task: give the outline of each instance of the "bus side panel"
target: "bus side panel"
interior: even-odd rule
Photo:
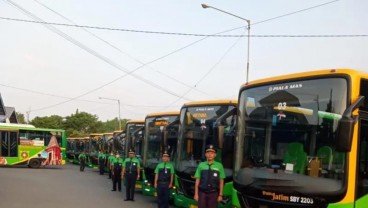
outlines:
[[[364,208],[368,206],[368,192],[367,194],[360,198],[356,201],[356,205],[355,208]]]

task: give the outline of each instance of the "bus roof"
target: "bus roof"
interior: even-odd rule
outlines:
[[[106,132],[108,133],[103,133],[103,135],[113,135],[115,133],[113,132]]]
[[[87,140],[90,138],[88,137],[75,137],[71,138],[67,138],[67,140]]]
[[[91,133],[90,136],[103,136],[103,133]]]
[[[33,125],[26,124],[22,124],[6,123],[0,123],[0,126],[3,127],[14,127],[19,128],[21,127],[24,128],[22,127],[27,128],[35,128],[35,126]]]
[[[206,100],[202,101],[197,101],[189,102],[184,104],[183,107],[193,106],[197,106],[212,105],[230,104],[237,105],[238,101],[236,100]]]
[[[304,78],[318,76],[324,75],[341,74],[349,74],[353,76],[356,76],[364,74],[366,78],[368,75],[367,73],[360,72],[356,70],[350,69],[322,69],[324,70],[319,70],[303,72],[277,76],[251,81],[247,84],[245,84],[241,85],[241,89],[247,86],[252,85],[256,85],[258,84],[270,82],[278,80],[285,80],[303,77]]]
[[[170,112],[154,112],[146,115],[146,119],[147,117],[162,116],[171,116],[180,115],[180,112],[178,111],[174,111]]]
[[[140,123],[138,124],[143,123],[144,123],[144,120],[129,120],[129,122],[128,120],[126,124],[136,123]]]
[[[26,130],[39,131],[58,132],[65,132],[65,130],[61,129],[56,129],[42,128],[38,128],[32,125],[22,124],[14,124],[4,123],[0,123],[0,128],[4,129],[21,130]]]

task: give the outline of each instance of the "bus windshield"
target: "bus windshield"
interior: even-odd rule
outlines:
[[[150,117],[146,119],[147,133],[147,146],[145,154],[146,154],[146,158],[147,164],[144,166],[149,167],[154,169],[159,162],[161,162],[161,156],[162,148],[164,148],[164,134],[165,126],[172,123],[173,122],[178,119],[177,115],[173,116],[168,116]],[[172,150],[172,146],[177,144],[170,144],[172,145],[168,147],[169,153],[173,154],[170,150]]]
[[[238,143],[235,168],[238,172],[236,178],[248,195],[247,190],[259,189],[266,190],[272,186],[274,190],[284,193],[330,193],[342,189],[342,180],[344,176],[345,154],[335,151],[335,133],[338,122],[347,105],[347,81],[343,78],[323,78],[319,79],[297,81],[258,86],[243,90],[240,95],[239,106],[238,129],[239,145]],[[260,197],[268,199],[270,195],[260,193]]]
[[[126,158],[128,155],[128,151],[131,147],[132,148],[136,151],[136,157],[139,159],[141,159],[141,145],[143,138],[143,133],[144,123],[128,123],[126,126],[125,145],[125,152]]]
[[[200,162],[205,161],[205,146],[209,144],[214,144],[218,141],[214,141],[213,137],[215,124],[216,120],[222,115],[230,111],[236,107],[235,105],[214,105],[212,106],[194,106],[186,107],[182,108],[180,116],[180,120],[181,126],[179,141],[179,155],[176,163],[176,167],[177,171],[192,175],[194,175],[197,167]],[[221,155],[225,155],[218,152],[216,159],[221,161]],[[232,164],[232,158],[230,158],[230,164]],[[225,169],[227,165],[224,162]],[[232,154],[227,156],[232,157]]]

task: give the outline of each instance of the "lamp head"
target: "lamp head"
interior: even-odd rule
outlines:
[[[209,8],[211,7],[206,4],[201,4],[202,8],[207,9],[205,8]]]

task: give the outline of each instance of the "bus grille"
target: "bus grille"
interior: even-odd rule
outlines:
[[[318,208],[327,207],[324,205],[320,205],[316,206],[316,204],[312,205],[313,204],[306,204],[304,205],[300,204],[296,204],[285,202],[284,203],[275,201],[266,200],[254,197],[241,195],[238,191],[238,196],[241,207],[248,208],[305,208],[320,207]]]
[[[179,182],[180,182],[180,186],[185,196],[189,198],[193,198],[194,196],[195,181],[185,179],[181,178],[178,178]]]

